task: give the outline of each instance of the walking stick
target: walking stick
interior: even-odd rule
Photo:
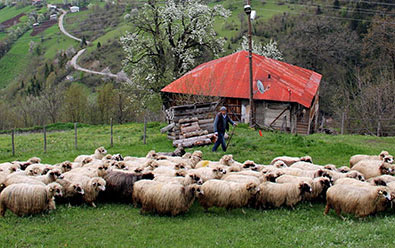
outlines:
[[[234,132],[236,128],[236,126],[234,126],[232,130],[231,134],[226,145],[226,151],[230,143],[233,136]]]

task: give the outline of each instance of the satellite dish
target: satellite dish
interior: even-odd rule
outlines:
[[[251,11],[251,17],[250,15],[251,20],[254,20],[256,16],[256,11],[254,10]]]
[[[260,80],[257,80],[257,86],[258,90],[262,95],[267,89],[266,90],[263,84]]]

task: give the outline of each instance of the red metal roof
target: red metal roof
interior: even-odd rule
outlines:
[[[247,51],[241,51],[200,65],[183,76],[162,89],[163,92],[199,95],[249,99],[249,63]],[[313,71],[255,54],[253,54],[253,78],[254,100],[267,100],[291,102],[296,102],[308,108],[310,108],[313,99],[317,92],[322,77],[323,76]],[[262,94],[257,89],[257,80],[261,81],[265,88],[270,88]]]

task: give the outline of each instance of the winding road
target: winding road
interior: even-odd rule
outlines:
[[[103,72],[95,71],[81,67],[77,64],[79,57],[86,51],[86,47],[76,53],[73,58],[69,62],[72,67],[76,70],[92,74],[108,77],[114,78],[120,81],[125,81],[131,84],[131,80],[127,77],[125,73],[121,71],[117,74],[114,74],[110,72]],[[78,38],[67,32],[65,28],[64,27],[64,18],[67,13],[65,10],[61,9],[62,14],[59,18],[59,20],[58,24],[61,31],[64,34],[70,38],[75,40],[82,43],[82,39]],[[87,45],[91,42],[87,41]]]

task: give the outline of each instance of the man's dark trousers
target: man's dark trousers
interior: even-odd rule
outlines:
[[[220,144],[221,144],[223,151],[227,152],[226,151],[226,146],[225,139],[224,137],[225,133],[218,132],[217,140],[214,145],[212,149],[213,152],[215,152]]]

